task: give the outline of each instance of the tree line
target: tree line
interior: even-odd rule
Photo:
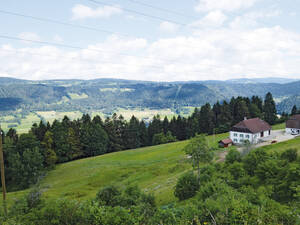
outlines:
[[[61,121],[55,120],[52,124],[41,122],[38,124],[34,123],[29,133],[18,135],[15,129],[11,129],[4,135],[4,150],[7,182],[10,190],[14,190],[26,188],[37,181],[46,169],[51,169],[55,164],[98,155],[130,149],[173,142],[177,140],[185,140],[195,136],[197,134],[203,133],[210,134],[228,132],[231,126],[247,117],[248,118],[259,117],[272,124],[283,121],[286,117],[286,114],[279,120],[276,115],[276,107],[271,93],[267,93],[264,102],[258,95],[251,98],[243,97],[232,98],[230,101],[218,102],[212,106],[208,103],[198,109],[197,107],[189,117],[174,116],[170,121],[167,117],[163,119],[158,115],[148,124],[134,116],[127,122],[122,115],[115,114],[103,120],[99,115],[92,118],[87,114],[83,115],[81,119],[71,120],[66,116]]]

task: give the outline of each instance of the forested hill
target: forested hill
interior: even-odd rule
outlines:
[[[280,79],[248,80],[213,81],[191,82],[156,82],[134,81],[115,79],[77,80],[63,80],[37,81],[21,80],[9,78],[0,78],[0,111],[7,111],[19,109],[30,111],[41,110],[56,110],[69,111],[78,110],[84,112],[95,110],[103,111],[105,113],[110,114],[119,108],[170,108],[174,110],[180,111],[180,107],[187,106],[200,106],[208,102],[213,103],[224,100],[228,100],[234,96],[243,96],[248,97],[253,95],[257,95],[263,97],[267,91],[272,93],[278,104],[278,110],[290,111],[294,102],[288,99],[295,99],[300,92],[300,81],[296,81]]]

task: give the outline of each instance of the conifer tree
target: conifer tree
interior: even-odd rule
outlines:
[[[266,121],[267,122],[272,125],[275,124],[277,116],[276,106],[275,102],[271,93],[270,92],[266,95],[264,103],[264,118]]]

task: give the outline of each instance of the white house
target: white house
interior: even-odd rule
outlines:
[[[271,126],[266,122],[258,118],[253,118],[255,119],[246,119],[240,122],[231,128],[230,133],[230,139],[232,140],[234,144],[243,144],[247,139],[250,143],[254,144],[258,143],[259,139],[266,137],[271,135]]]
[[[300,133],[300,114],[292,116],[288,121],[287,119],[286,126],[286,133],[295,135],[299,135]]]

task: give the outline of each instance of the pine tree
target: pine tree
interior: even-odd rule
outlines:
[[[43,142],[41,143],[44,149],[44,156],[45,160],[44,160],[47,167],[53,167],[57,161],[57,157],[55,151],[53,149],[53,134],[49,131],[48,130],[45,134]]]
[[[169,121],[166,115],[165,117],[162,124],[164,134],[165,133],[166,134],[169,130]]]
[[[155,115],[157,116],[154,116],[152,121],[151,122],[148,127],[148,133],[149,143],[152,143],[152,140],[154,135],[162,132],[162,126],[161,119],[159,115]]]
[[[221,133],[229,131],[230,128],[233,123],[233,119],[230,108],[229,104],[225,101],[224,101],[221,107],[221,112],[219,118],[219,123],[218,132]]]
[[[71,126],[68,130],[68,134],[67,141],[69,147],[67,155],[70,161],[71,160],[76,159],[82,157],[83,155],[83,151],[81,149],[80,141],[78,136],[76,134],[73,128]]]
[[[250,116],[249,110],[245,101],[241,99],[237,99],[237,101],[234,108],[234,117],[235,123],[237,123],[243,120],[245,119],[243,118],[249,118]]]
[[[277,112],[275,102],[271,93],[267,93],[267,94],[265,98],[264,105],[264,117],[265,121],[272,125],[274,125],[276,121],[277,115],[276,116]]]
[[[81,132],[80,140],[82,145],[82,149],[84,153],[84,155],[88,157],[90,156],[94,156],[101,155],[107,153],[108,149],[107,150],[108,144],[108,138],[107,134],[104,130],[99,124],[87,123],[82,125]]]
[[[139,124],[140,124],[138,119],[136,117],[132,116],[129,122],[129,123],[126,128],[125,132],[126,148],[129,149],[133,149],[138,148],[141,146]]]
[[[208,103],[201,107],[200,114],[199,125],[200,129],[200,133],[212,134],[215,127],[214,122],[214,114],[209,103]]]
[[[139,125],[139,131],[140,137],[141,147],[144,147],[150,145],[148,135],[148,131],[146,125],[144,121],[141,121]]]

